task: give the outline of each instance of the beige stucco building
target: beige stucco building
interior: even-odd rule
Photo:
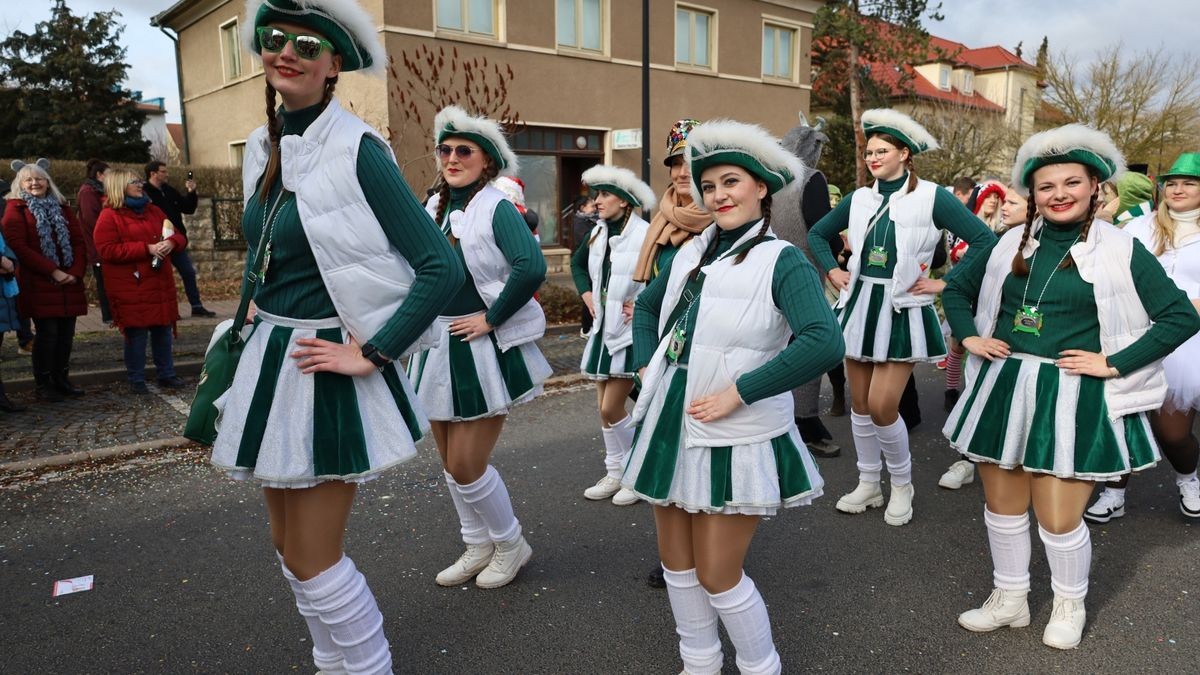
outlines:
[[[636,130],[641,127],[641,0],[363,0],[362,4],[375,19],[394,65],[385,79],[350,73],[340,78],[337,93],[354,111],[390,138],[409,183],[420,193],[434,178],[430,129],[417,126],[401,109],[398,95],[410,79],[401,59],[423,47],[445,51],[447,60],[456,52],[459,62],[481,57],[512,71],[507,100],[525,126],[514,136],[514,145],[521,157],[528,205],[542,216],[542,241],[548,249],[570,244],[569,233],[561,232],[555,215],[579,193],[579,174],[596,162],[616,163],[640,172],[641,151]],[[650,0],[650,138],[652,181],[657,191],[666,187],[667,173],[661,163],[668,131],[675,119],[728,117],[757,122],[780,135],[796,123],[798,113],[808,113],[811,88],[809,58],[814,14],[823,0]],[[243,0],[182,0],[155,17],[155,23],[178,33],[186,139],[193,164],[239,165],[246,136],[267,117],[261,66],[240,41],[239,23],[245,21]],[[435,111],[422,92],[412,92],[427,128]]]

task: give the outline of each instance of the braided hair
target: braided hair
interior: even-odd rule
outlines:
[[[271,150],[269,159],[260,182],[257,194],[261,202],[265,204],[267,196],[280,171],[281,157],[280,145],[282,133],[282,121],[277,110],[276,99],[277,93],[273,86],[268,81],[265,86],[265,95],[268,137]],[[329,104],[332,99],[338,79],[338,75],[326,80],[321,104],[323,108]]]
[[[1031,234],[1033,221],[1037,214],[1034,195],[1030,194],[1027,204],[1026,219],[1020,243],[1012,261],[1011,270],[1013,276],[1022,277],[1029,276],[1029,267],[1023,255],[1024,248]],[[1080,232],[1079,241],[1086,241],[1096,214],[1100,206],[1100,194],[1098,188],[1091,196],[1088,211]],[[1073,265],[1074,261],[1072,255],[1067,255],[1058,269],[1067,269]],[[1099,177],[1093,168],[1085,165],[1088,175],[1097,180],[1099,186]]]
[[[760,201],[762,213],[762,224],[750,244],[737,255],[734,261],[734,265],[741,264],[752,248],[760,243],[765,237],[770,227],[772,202],[773,198],[769,192]],[[713,236],[697,264],[689,274],[689,280],[695,280],[700,270],[714,254],[719,242],[719,236]]]
[[[475,195],[499,175],[498,166],[489,156],[479,178],[476,182],[474,188],[464,201],[464,209],[471,201]],[[436,224],[441,227],[449,207],[451,196],[451,186],[442,178],[439,182],[440,186],[438,190],[439,199],[435,219]],[[450,235],[452,245],[456,239]]]

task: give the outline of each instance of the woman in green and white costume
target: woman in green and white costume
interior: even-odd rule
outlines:
[[[462,282],[462,273],[450,249],[401,176],[389,146],[377,132],[340,105],[332,93],[340,72],[360,70],[380,73],[387,61],[373,21],[356,3],[343,0],[253,0],[247,4],[245,43],[261,54],[266,84],[266,125],[252,132],[245,147],[243,232],[248,243],[246,278],[257,308],[254,327],[239,362],[231,388],[216,404],[220,412],[211,461],[238,479],[255,480],[263,486],[274,546],[310,632],[315,665],[324,672],[391,673],[391,657],[375,598],[341,545],[358,483],[415,456],[415,443],[429,426],[403,373],[391,362],[430,338],[429,328],[444,302],[442,288]],[[250,269],[263,237],[266,253]]]
[[[936,140],[917,122],[896,110],[876,109],[863,112],[861,123],[867,139],[865,161],[876,182],[858,189],[810,229],[808,240],[814,257],[840,295],[836,307],[846,343],[846,372],[851,395],[851,422],[859,473],[858,487],[838,500],[835,508],[845,513],[861,513],[884,505],[880,474],[886,461],[892,489],[883,520],[896,527],[910,522],[913,514],[912,462],[907,428],[899,413],[899,402],[916,362],[938,362],[947,353],[934,303],[945,282],[927,276],[944,229],[970,244],[966,259],[979,256],[996,237],[946,189],[916,177],[913,156],[939,148]],[[828,242],[848,228],[851,254],[846,271],[839,268]]]
[[[824,373],[844,356],[841,334],[813,268],[799,249],[774,237],[770,227],[771,196],[801,176],[807,168],[762,127],[719,119],[695,128],[687,139],[694,200],[712,213],[716,222],[684,245],[638,299],[635,306],[632,365],[641,369],[644,385],[633,415],[640,425],[621,485],[654,505],[659,550],[686,673],[719,673],[723,659],[717,627],[719,617],[737,651],[736,661],[741,673],[780,673],[764,600],[741,566],[761,517],[773,515],[781,508],[807,504],[821,494],[823,481],[794,423],[792,389]]]
[[[516,207],[491,183],[498,175],[514,176],[519,166],[498,124],[488,118],[471,116],[458,106],[447,106],[434,119],[435,152],[441,176],[440,190],[426,204],[427,212],[441,225],[467,275],[464,283],[443,289],[452,298],[436,322],[437,344],[410,359],[408,371],[422,406],[430,419],[450,495],[459,516],[465,552],[435,578],[441,586],[457,586],[475,577],[479,588],[494,588],[508,584],[533,555],[514,512],[504,481],[489,461],[509,410],[538,396],[552,369],[535,344],[545,330],[545,315],[533,296],[545,278],[546,266],[540,247]]]
[[[620,487],[621,472],[632,442],[634,428],[624,406],[634,385],[634,370],[629,364],[629,347],[633,340],[631,322],[634,301],[646,284],[633,280],[639,256],[650,225],[638,212],[653,209],[656,203],[654,191],[626,168],[598,164],[584,172],[582,179],[596,194],[595,202],[599,219],[586,241],[578,247],[571,260],[572,274],[578,292],[595,319],[580,363],[583,374],[596,382],[605,451],[605,476],[583,493],[590,500],[612,499],[614,504],[623,506],[636,503],[636,496]]]
[[[1095,217],[1099,204],[1099,184],[1124,171],[1124,158],[1106,134],[1076,123],[1033,135],[1018,151],[1011,183],[1031,195],[1025,227],[1007,232],[985,256],[959,264],[942,299],[953,332],[970,354],[965,367],[966,389],[942,430],[954,448],[976,461],[986,500],[984,516],[992,552],[994,590],[982,607],[960,614],[959,624],[974,632],[1029,625],[1030,543],[1028,509],[1033,506],[1050,569],[1055,601],[1041,640],[1050,647],[1069,649],[1078,645],[1083,633],[1092,544],[1082,516],[1095,482],[1153,466],[1160,457],[1145,412],[1160,408],[1168,389],[1160,361],[1200,328],[1200,317],[1151,253],[1130,235]]]

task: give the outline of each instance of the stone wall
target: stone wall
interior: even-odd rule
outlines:
[[[220,242],[215,231],[213,198],[201,197],[195,214],[183,217],[189,240],[188,250],[201,281],[236,281],[240,279],[243,271],[246,251],[245,243],[240,241],[240,201],[220,203]]]

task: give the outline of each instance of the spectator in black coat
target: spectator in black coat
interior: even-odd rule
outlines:
[[[153,160],[145,165],[146,183],[143,189],[153,204],[165,213],[174,226],[175,231],[186,238],[187,235],[182,216],[194,214],[197,207],[198,199],[196,182],[190,176],[185,183],[186,195],[182,195],[169,184],[169,170],[163,161]],[[217,315],[204,307],[201,300],[194,266],[186,249],[175,250],[171,257],[172,265],[178,272],[183,283],[186,295],[190,304],[192,317],[209,317]]]

